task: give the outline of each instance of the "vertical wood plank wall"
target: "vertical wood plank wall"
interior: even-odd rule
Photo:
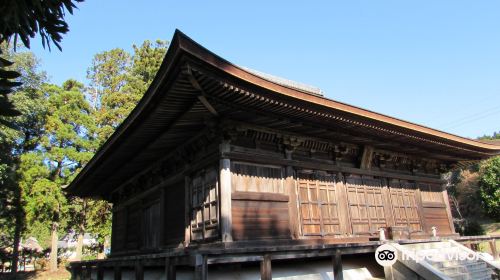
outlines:
[[[233,236],[235,240],[278,238],[294,238],[290,226],[294,219],[288,205],[291,192],[295,192],[298,216],[297,229],[300,238],[362,236],[378,236],[379,228],[394,227],[414,236],[431,233],[431,226],[436,226],[441,234],[453,233],[442,191],[440,186],[394,179],[352,174],[346,176],[325,171],[297,169],[294,176],[295,188],[284,188],[287,176],[286,167],[234,161],[231,165],[232,185],[232,200]]]

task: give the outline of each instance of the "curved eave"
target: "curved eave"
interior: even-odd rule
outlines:
[[[127,140],[127,136],[131,134],[157,105],[162,93],[159,89],[163,86],[167,79],[174,71],[182,66],[179,62],[183,56],[187,56],[199,63],[214,67],[219,71],[242,81],[271,92],[317,106],[321,106],[334,111],[340,111],[360,117],[373,122],[386,124],[396,128],[414,131],[425,135],[443,140],[456,146],[478,151],[478,153],[492,155],[500,154],[500,146],[476,141],[395,118],[336,101],[304,91],[278,84],[251,73],[237,66],[214,54],[176,29],[172,42],[156,76],[145,94],[136,107],[98,151],[90,161],[81,171],[66,189],[70,193],[77,195],[85,195],[78,190],[80,185],[85,183],[86,177],[95,172],[106,157],[112,156],[114,152],[119,152],[120,143]]]
[[[315,94],[302,91],[269,81],[221,58],[203,47],[179,31],[175,35],[180,36],[181,48],[185,51],[203,61],[239,79],[274,92],[311,103],[352,114],[368,119],[411,130],[426,134],[430,136],[438,137],[464,145],[489,150],[493,153],[500,153],[500,146],[481,142],[470,139],[434,129],[421,125],[410,122],[340,102]]]

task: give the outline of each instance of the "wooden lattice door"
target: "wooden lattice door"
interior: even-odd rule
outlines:
[[[379,228],[387,226],[387,221],[385,213],[383,195],[380,179],[376,179],[356,177],[348,177],[346,186],[351,224],[353,234],[366,235],[376,234]]]
[[[397,180],[392,180],[390,183],[390,192],[391,202],[395,226],[401,226],[408,227],[409,231],[415,232],[422,231],[421,221],[419,215],[417,200],[417,195],[416,188],[415,184],[406,182],[401,182]]]
[[[340,234],[340,226],[338,210],[337,193],[335,182],[335,176],[325,172],[317,171],[313,172],[301,171],[298,175],[298,197],[300,208],[300,219],[303,236],[321,236],[336,235]]]

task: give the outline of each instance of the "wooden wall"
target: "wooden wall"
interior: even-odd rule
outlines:
[[[262,239],[285,238],[290,238],[289,222],[288,193],[284,185],[284,170],[282,167],[269,165],[261,165],[239,162],[234,162],[231,164],[232,202],[232,234],[234,240]]]
[[[280,238],[291,238],[290,221],[297,218],[300,235],[304,238],[361,236],[378,236],[380,228],[391,227],[406,234],[400,238],[408,238],[412,236],[431,235],[431,226],[437,226],[440,234],[449,234],[453,233],[444,196],[440,185],[390,178],[377,177],[358,174],[334,173],[322,170],[295,169],[294,175],[296,199],[295,203],[299,217],[294,217],[288,206],[291,195],[283,185],[285,180],[284,167],[236,161],[232,163],[232,197],[233,239],[238,240]]]
[[[153,251],[163,247],[170,247],[175,246],[184,241],[184,200],[185,196],[184,187],[184,180],[170,185],[164,186],[164,190],[158,189],[148,194],[123,204],[115,206],[113,211],[112,232],[112,253],[136,252],[142,250]]]
[[[116,196],[126,198],[115,204],[113,216],[112,252],[136,252],[142,250],[153,250],[185,244],[225,240],[227,233],[233,241],[243,240],[322,238],[377,237],[379,228],[392,227],[409,232],[411,236],[430,235],[432,226],[436,226],[441,235],[454,233],[447,195],[442,189],[438,177],[433,173],[440,163],[430,160],[415,161],[402,155],[391,156],[389,152],[345,143],[336,144],[321,140],[288,136],[270,131],[257,132],[250,129],[241,129],[229,133],[232,143],[227,142],[224,149],[212,143],[208,149],[193,148],[195,156],[190,164],[161,165],[160,171],[168,171],[168,176],[158,171],[149,174],[156,177],[141,176],[133,184],[122,187]],[[224,181],[230,196],[221,194],[221,170],[218,160],[230,169],[230,175]],[[157,186],[140,188],[144,182],[156,182]],[[222,200],[230,215],[222,215]]]

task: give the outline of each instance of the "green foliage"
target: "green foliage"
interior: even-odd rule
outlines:
[[[3,48],[5,56],[16,63],[10,68],[22,74],[17,80],[21,85],[16,88],[10,99],[22,115],[9,117],[0,116],[0,120],[9,121],[9,127],[0,124],[0,148],[2,153],[0,159],[0,239],[6,241],[5,247],[11,245],[16,214],[23,217],[23,237],[35,236],[42,246],[50,247],[51,228],[53,224],[58,225],[59,233],[63,234],[69,231],[92,233],[100,243],[97,249],[102,250],[102,244],[111,236],[111,205],[105,201],[72,197],[67,197],[62,188],[68,184],[91,158],[98,148],[113,132],[136,105],[153,79],[159,67],[167,48],[167,43],[161,41],[151,42],[145,41],[141,46],[133,46],[134,51],[132,55],[121,49],[116,49],[96,55],[88,74],[91,83],[89,88],[74,80],[68,80],[61,86],[46,83],[46,74],[39,70],[39,61],[29,52],[14,53],[11,48]]]
[[[494,219],[498,221],[500,220],[500,157],[495,157],[485,162],[481,165],[480,172],[480,177],[479,181],[480,193],[485,211],[490,216]]]
[[[493,135],[489,136],[491,135],[485,135],[481,137],[477,138],[480,140],[491,140],[500,139],[500,131],[498,132],[494,132]]]
[[[154,44],[147,40],[140,46],[133,45],[134,53],[135,54],[131,55],[122,49],[115,49],[103,52],[95,55],[91,66],[87,72],[87,77],[91,82],[91,86],[88,92],[95,111],[95,117],[98,127],[98,133],[99,145],[103,144],[107,139],[128,115],[135,106],[147,89],[154,77],[166,52],[167,46],[167,42],[158,40]]]
[[[30,44],[30,38],[33,38],[39,32],[44,48],[46,43],[50,49],[50,42],[53,42],[61,50],[60,43],[63,35],[69,30],[68,25],[64,20],[66,10],[71,14],[76,6],[73,2],[83,2],[83,0],[40,0],[36,1],[32,0],[5,0],[0,2],[0,9],[2,13],[0,20],[0,42],[8,40],[13,36],[15,42],[19,36],[25,46],[29,48]]]
[[[25,215],[24,204],[22,197],[23,190],[19,183],[19,178],[17,174],[21,155],[31,153],[39,143],[45,116],[45,98],[39,89],[46,78],[45,72],[39,70],[39,61],[31,52],[22,52],[14,53],[11,46],[5,44],[1,47],[6,58],[15,63],[8,68],[23,74],[15,81],[23,84],[15,89],[10,99],[14,105],[22,114],[18,116],[0,116],[0,237],[11,242],[8,246],[12,246],[16,224],[16,217],[18,217],[17,225],[22,229]]]
[[[460,235],[463,236],[473,236],[484,235],[485,231],[477,221],[473,219],[466,219],[458,223],[456,221],[455,224],[455,228]]]

